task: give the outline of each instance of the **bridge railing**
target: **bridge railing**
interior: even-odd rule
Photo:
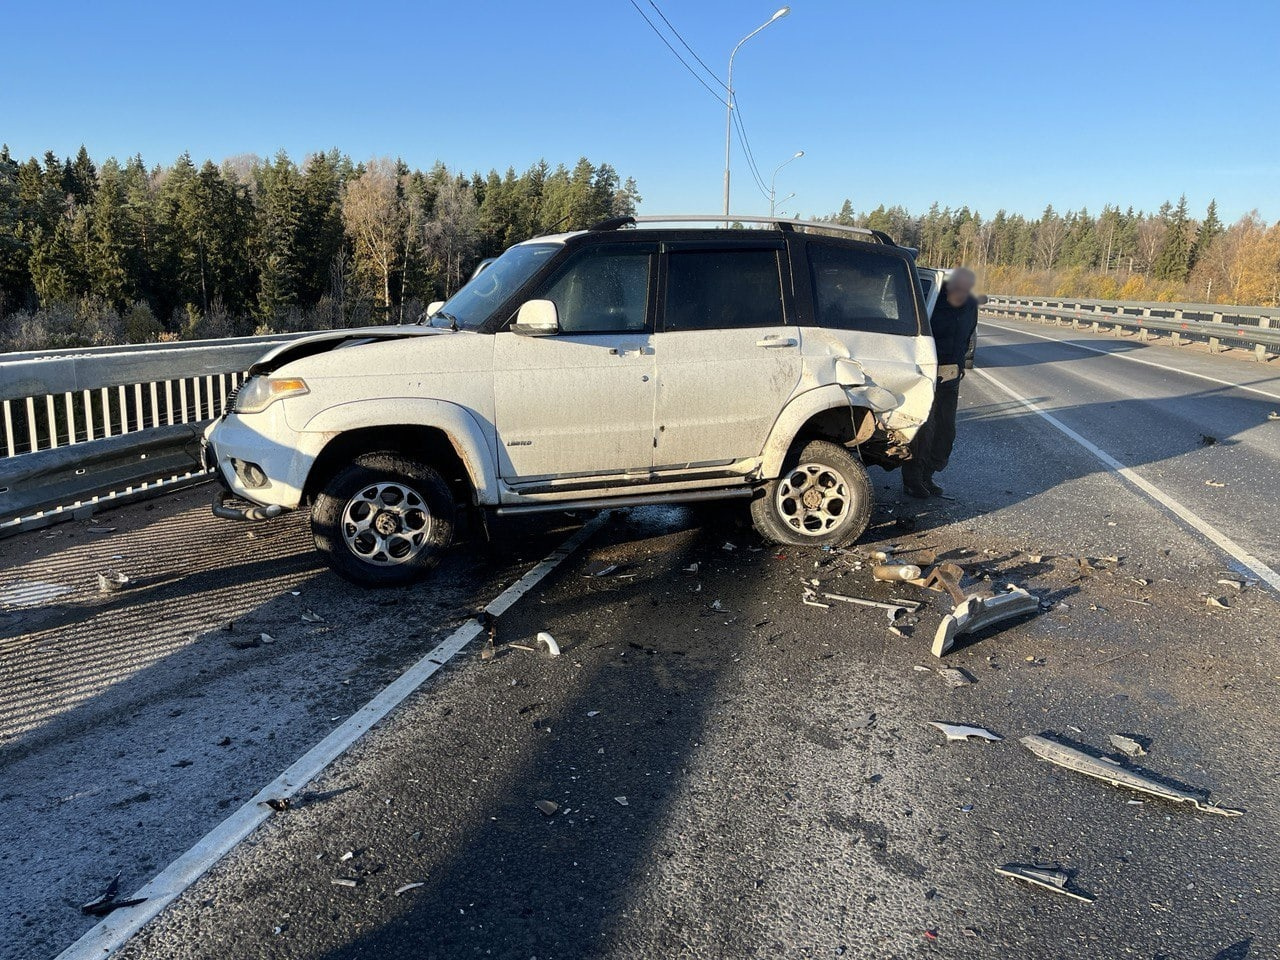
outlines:
[[[1146,341],[1155,335],[1166,334],[1174,346],[1188,341],[1207,343],[1211,351],[1219,352],[1230,347],[1250,349],[1257,360],[1263,361],[1280,352],[1280,308],[1186,303],[1110,301],[990,296],[982,311],[990,316],[1029,320],[1117,334],[1127,332],[1136,333],[1138,339]]]
[[[201,478],[199,436],[207,423],[222,413],[249,366],[274,345],[293,337],[284,335],[220,340],[0,354],[0,535],[92,513],[97,507]]]

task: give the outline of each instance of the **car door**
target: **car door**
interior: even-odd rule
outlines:
[[[902,257],[863,245],[813,238],[806,242],[815,324],[819,329],[805,339],[806,352],[821,350],[823,341],[851,361],[857,372],[846,371],[844,383],[886,408],[884,420],[890,427],[910,429],[926,421],[933,402],[937,371],[936,351],[920,297],[924,289]],[[930,301],[936,301],[937,274]]]
[[[495,423],[500,477],[515,487],[566,478],[581,478],[584,488],[595,484],[595,478],[626,474],[647,475],[652,465],[655,376],[652,324],[657,244],[631,242],[592,244],[573,254],[533,296],[556,303],[560,332],[550,336],[527,336],[505,330],[495,335],[494,354]]]
[[[712,467],[759,455],[772,425],[799,383],[801,368],[799,330],[787,321],[792,286],[785,244],[762,239],[757,244],[718,241],[663,244],[661,274],[661,327],[655,338],[658,379],[655,413],[655,472]]]
[[[921,286],[925,301],[925,311],[927,316],[932,316],[933,308],[937,301],[941,286],[945,279],[948,271],[920,266],[917,266],[916,270]]]

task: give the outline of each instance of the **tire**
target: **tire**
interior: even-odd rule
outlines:
[[[864,465],[843,446],[824,440],[812,440],[793,447],[778,478],[768,482],[751,504],[751,516],[758,534],[776,544],[799,546],[842,546],[854,542],[866,529],[870,520],[873,495],[871,484]],[[805,494],[816,494],[806,507]]]
[[[437,564],[454,539],[456,506],[446,480],[434,469],[392,451],[364,454],[330,478],[317,496],[310,515],[314,543],[336,573],[355,584],[376,587],[403,585],[421,579]]]

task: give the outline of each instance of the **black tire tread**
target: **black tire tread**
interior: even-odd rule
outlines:
[[[311,528],[316,547],[324,556],[334,571],[348,581],[364,586],[381,587],[402,585],[422,579],[435,567],[454,540],[456,505],[448,484],[439,472],[396,451],[379,451],[359,455],[352,463],[336,472],[325,484],[316,497],[311,512]],[[349,498],[361,487],[380,480],[400,480],[410,482],[426,501],[433,518],[431,540],[419,555],[409,562],[393,566],[379,567],[363,562],[346,547],[339,528],[343,508]]]
[[[845,546],[857,540],[869,525],[873,503],[873,489],[867,472],[861,461],[844,446],[827,440],[812,439],[797,442],[788,455],[779,476],[763,486],[759,495],[751,503],[752,521],[758,533],[772,544],[793,546]],[[821,537],[808,537],[795,533],[778,516],[774,504],[774,496],[780,479],[802,462],[821,463],[839,471],[848,483],[854,506],[846,523],[831,533]]]

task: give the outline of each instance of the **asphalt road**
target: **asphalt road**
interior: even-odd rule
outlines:
[[[636,510],[618,517],[500,620],[496,658],[467,649],[310,787],[319,799],[276,815],[124,948],[128,959],[184,957],[1072,957],[1263,958],[1280,956],[1277,599],[1215,546],[989,379],[973,375],[962,387],[961,448],[943,480],[954,500],[902,501],[895,476],[873,471],[881,502],[861,550],[893,546],[903,557],[941,555],[966,565],[975,585],[1022,583],[1045,598],[1047,613],[975,639],[946,658],[975,682],[950,688],[927,649],[946,602],[937,595],[873,584],[855,556],[763,548],[735,507]],[[429,586],[390,593],[356,592],[317,568],[298,520],[248,530],[208,520],[195,492],[103,516],[93,534],[86,523],[1,542],[0,596],[16,582],[75,586],[46,605],[0,612],[0,892],[12,907],[0,920],[0,957],[52,956],[92,923],[75,910],[119,870],[128,893],[181,853],[449,630],[566,537],[565,524],[546,520],[511,530],[511,551],[461,551]],[[1267,397],[1083,349],[1127,352],[1280,395],[1265,367],[1000,321],[1014,333],[982,327],[980,367],[1268,563],[1275,564],[1277,430]],[[1232,820],[1127,792],[1044,764],[1016,741],[1045,731],[1101,752],[1114,732],[1148,743],[1141,767],[1247,812]],[[903,592],[928,601],[911,636],[896,636],[881,611],[836,603],[826,610],[801,604],[802,583],[814,578],[832,592],[880,598]],[[1058,861],[1097,902],[1088,906],[996,876],[994,867],[1009,862]],[[140,592],[97,596],[92,573],[104,563],[128,568]],[[947,743],[927,720],[981,724],[1004,741]],[[558,659],[525,648],[545,629],[565,648]],[[238,649],[265,631],[276,643]]]

